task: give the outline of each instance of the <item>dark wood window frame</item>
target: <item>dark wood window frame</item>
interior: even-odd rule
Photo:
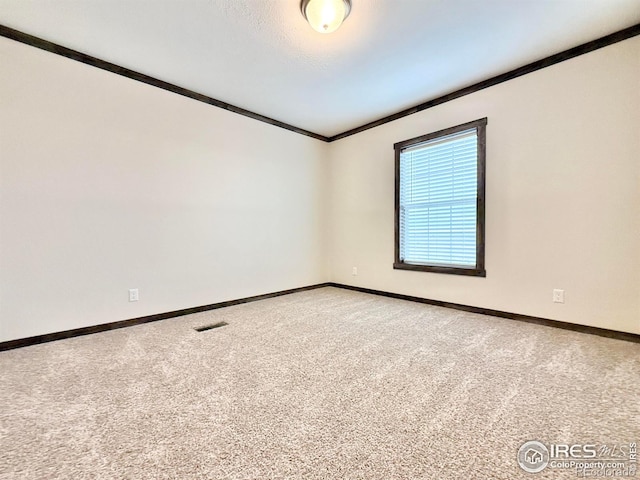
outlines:
[[[485,194],[486,172],[486,133],[487,117],[403,141],[394,144],[395,156],[395,222],[394,269],[408,270],[482,277],[486,277],[485,262]],[[474,128],[477,132],[477,179],[478,183],[477,192],[476,245],[476,266],[470,268],[451,266],[429,265],[420,265],[405,263],[400,258],[400,226],[399,222],[400,206],[400,155],[402,150],[414,145]]]

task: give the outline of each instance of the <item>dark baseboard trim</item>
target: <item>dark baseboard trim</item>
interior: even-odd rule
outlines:
[[[290,294],[324,287],[329,286],[329,283],[322,283],[313,285],[259,295],[190,308],[108,323],[30,337],[26,338],[0,342],[0,352],[14,349],[74,337],[92,334],[171,318],[247,303]]]
[[[249,297],[179,310],[114,322],[8,341],[0,342],[0,352],[59,340],[143,324],[205,311],[217,309],[276,297],[326,287],[333,287],[386,297],[487,315],[584,333],[625,341],[640,343],[640,335],[629,333],[547,319],[532,316],[513,313],[406,295],[366,288],[331,282],[326,282],[318,284]]]
[[[205,103],[272,125],[326,142],[329,138],[324,136],[236,106],[196,92],[103,60],[22,32],[5,26],[0,25],[0,36],[7,38],[81,62],[125,77]]]
[[[453,309],[480,314],[495,316],[540,325],[568,330],[637,343],[640,343],[640,335],[595,327],[576,324],[526,315],[519,314],[484,308],[465,305],[455,303],[429,299],[354,286],[330,282],[328,285],[333,287],[381,296]]]
[[[326,142],[332,142],[364,131],[478,91],[513,79],[639,35],[640,35],[640,23],[628,28],[550,56],[510,71],[430,100],[363,125],[332,136],[324,136],[227,103],[196,92],[155,78],[54,43],[19,31],[0,24],[0,37],[4,37],[72,59],[120,75],[202,102],[266,123],[300,134]]]
[[[488,79],[452,92],[404,110],[330,137],[327,141],[332,142],[364,131],[398,119],[464,96],[536,71],[593,51],[622,41],[640,35],[640,23],[633,26],[578,46],[550,56]]]

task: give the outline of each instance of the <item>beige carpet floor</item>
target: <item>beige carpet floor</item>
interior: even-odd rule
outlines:
[[[640,440],[640,344],[331,288],[324,288],[149,324],[64,340],[0,353],[0,479],[454,479],[575,478],[575,471],[546,471],[526,475],[516,464],[517,449],[525,441],[612,444]],[[216,321],[229,322],[225,327],[198,333],[192,328]]]

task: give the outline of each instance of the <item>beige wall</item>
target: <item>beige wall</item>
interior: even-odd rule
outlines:
[[[0,37],[0,341],[104,323],[308,285],[325,281],[322,223],[327,144]],[[128,303],[128,288],[140,288],[140,302]]]
[[[130,318],[330,281],[476,306],[640,333],[640,38],[635,38],[330,144],[320,142],[5,39],[0,41],[0,341]],[[393,143],[487,115],[487,278],[479,278],[393,270]],[[566,304],[551,303],[552,288],[566,290]],[[140,288],[140,302],[128,303],[128,288]]]
[[[331,229],[329,255],[332,281],[393,292],[619,330],[640,333],[640,36],[628,40],[338,141],[330,146],[330,209]],[[394,194],[393,143],[487,116],[487,137],[486,278],[393,270]],[[566,304],[555,304],[551,302],[554,287],[566,290]],[[352,266],[358,266],[358,276],[352,276]]]

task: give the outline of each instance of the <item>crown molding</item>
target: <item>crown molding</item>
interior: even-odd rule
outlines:
[[[199,93],[103,60],[5,26],[0,25],[0,36],[7,38],[38,48],[138,81],[241,115],[303,135],[326,142],[333,142],[422,111],[461,97],[499,84],[562,62],[593,51],[640,35],[640,23],[630,27],[550,56],[485,80],[427,101],[344,132],[331,136],[324,136],[233,105]]]
[[[640,23],[633,26],[542,59],[499,75],[490,78],[425,102],[409,108],[330,137],[327,141],[332,142],[338,140],[419,112],[461,97],[542,69],[593,51],[619,42],[640,35]]]
[[[303,135],[327,142],[329,137],[318,134],[236,106],[222,101],[150,76],[100,59],[92,56],[16,30],[0,24],[0,36],[7,38],[89,65],[159,88],[241,115]]]

